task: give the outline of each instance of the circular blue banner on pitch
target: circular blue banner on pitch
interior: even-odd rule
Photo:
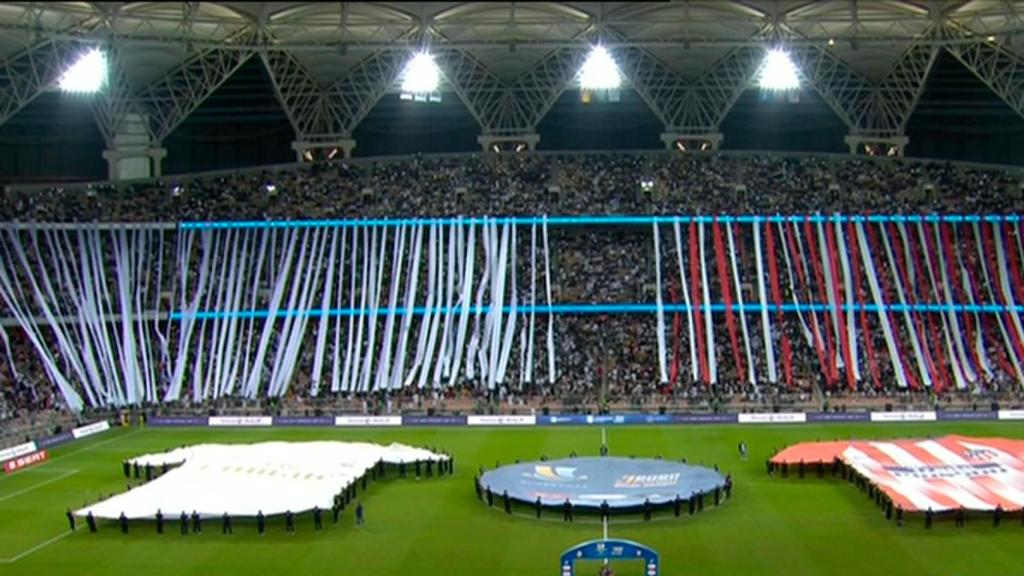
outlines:
[[[725,478],[721,473],[708,468],[655,459],[636,459],[616,457],[583,457],[508,465],[484,473],[480,484],[485,488],[489,487],[497,498],[507,490],[510,497],[516,500],[532,503],[539,497],[544,506],[562,505],[567,498],[574,506],[599,507],[605,500],[611,508],[624,508],[640,506],[648,499],[653,504],[671,503],[677,495],[686,500],[691,494],[713,492],[715,488],[724,486]]]

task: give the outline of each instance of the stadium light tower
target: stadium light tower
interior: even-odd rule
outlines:
[[[107,61],[106,56],[101,50],[94,48],[83,55],[64,72],[58,82],[59,88],[63,91],[72,93],[91,94],[99,92],[106,83],[107,73]]]
[[[587,59],[581,68],[579,73],[580,87],[585,90],[614,90],[619,88],[621,83],[621,75],[615,61],[605,47],[596,44],[592,49]]]
[[[407,64],[402,74],[401,94],[400,99],[405,100],[440,102],[440,94],[438,90],[440,83],[440,71],[432,55],[425,51],[415,53]]]
[[[763,89],[774,91],[786,91],[798,89],[800,85],[797,69],[788,52],[781,49],[775,48],[768,52],[762,64],[758,77],[758,86]]]

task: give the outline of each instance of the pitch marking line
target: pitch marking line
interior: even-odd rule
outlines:
[[[34,546],[23,552],[22,552],[15,556],[10,558],[0,558],[0,564],[12,564],[29,555],[39,550],[72,534],[74,532],[67,531]]]
[[[15,497],[34,490],[46,485],[59,481],[78,473],[79,469],[70,469],[70,470],[50,479],[34,484],[33,485],[18,491],[0,497],[0,502],[3,502]]]

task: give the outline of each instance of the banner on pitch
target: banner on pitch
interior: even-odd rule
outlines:
[[[771,459],[777,465],[816,465],[820,463],[830,465],[837,457],[885,492],[896,504],[909,511],[941,511],[962,508],[973,510],[992,510],[999,506],[1008,511],[1022,509],[1024,503],[1024,447],[1024,441],[999,438],[976,438],[960,436],[946,436],[941,438],[920,440],[811,442],[790,446]]]

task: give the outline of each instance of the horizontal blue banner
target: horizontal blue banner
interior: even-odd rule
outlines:
[[[870,414],[866,412],[850,412],[848,413],[821,412],[817,413],[806,413],[806,422],[847,422],[870,421]]]
[[[273,426],[334,426],[335,423],[334,416],[274,416],[272,423]]]
[[[208,417],[190,416],[152,416],[148,418],[147,423],[150,426],[162,427],[163,426],[206,426],[208,423]]]
[[[875,313],[879,312],[968,313],[1004,313],[1012,311],[1024,314],[1024,304],[1010,306],[995,304],[963,304],[957,303],[935,304],[849,304],[835,305],[819,303],[789,304],[733,303],[730,308],[737,313],[784,312],[827,312],[836,310]],[[411,310],[407,308],[334,308],[326,310],[315,309],[255,310],[207,310],[194,312],[174,311],[170,316],[172,320],[196,319],[202,320],[267,318],[339,316],[386,316],[390,314],[401,317],[406,316]],[[516,306],[516,314],[654,314],[659,310],[656,303],[630,303],[626,304],[563,304],[532,306]],[[723,303],[709,303],[698,306],[683,304],[664,304],[662,310],[667,313],[684,312],[699,309],[704,312],[725,313],[727,305]],[[412,315],[461,313],[462,307],[415,307],[411,309]],[[491,310],[491,306],[471,306],[466,309],[471,314],[485,313]],[[514,310],[511,306],[502,306],[502,312],[507,315]]]
[[[1017,222],[1021,219],[1018,214],[1001,215],[903,214],[847,215],[840,214],[786,215],[688,215],[666,216],[637,215],[522,216],[488,217],[366,219],[289,220],[251,221],[187,221],[178,223],[182,230],[257,228],[374,227],[391,227],[417,225],[476,225],[487,224],[540,225],[546,223],[551,226],[596,225],[641,225],[682,223],[712,223],[716,221],[727,224],[734,223],[800,223],[808,221],[814,223],[884,223],[919,222],[936,223],[985,222],[990,223]]]
[[[56,435],[50,436],[35,440],[36,444],[39,449],[46,449],[73,441],[75,439],[73,435],[69,430]]]
[[[402,426],[461,426],[467,424],[467,416],[443,415],[424,416],[416,415],[404,415],[402,418]]]
[[[937,411],[937,419],[941,421],[975,421],[996,420],[1000,419],[997,411]]]

